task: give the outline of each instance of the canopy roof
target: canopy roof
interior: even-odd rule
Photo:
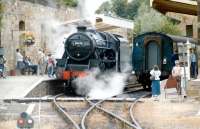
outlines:
[[[150,0],[151,7],[152,7],[162,13],[173,12],[186,14],[193,15],[197,15],[197,3],[196,1],[186,0]]]

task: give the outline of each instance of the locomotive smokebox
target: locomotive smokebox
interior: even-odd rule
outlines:
[[[77,28],[78,32],[85,32],[87,29],[87,27],[85,26],[78,26]]]

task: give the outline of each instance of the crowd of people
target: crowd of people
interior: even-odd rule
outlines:
[[[56,64],[56,60],[53,58],[51,54],[46,55],[44,51],[40,49],[38,51],[38,60],[36,64],[34,64],[31,60],[31,58],[27,56],[23,56],[18,48],[17,50],[16,48],[16,67],[17,75],[23,75],[27,73],[28,74],[43,75],[48,74],[49,77],[53,77],[55,76],[54,73],[54,69]]]

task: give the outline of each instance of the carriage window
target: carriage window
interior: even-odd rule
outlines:
[[[20,21],[19,24],[19,31],[24,31],[25,29],[25,22],[24,21]]]
[[[186,36],[189,37],[193,37],[193,25],[186,25]]]

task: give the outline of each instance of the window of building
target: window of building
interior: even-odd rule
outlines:
[[[186,36],[189,37],[193,37],[193,25],[186,25]]]
[[[25,31],[25,22],[24,21],[20,21],[19,24],[19,31]]]

